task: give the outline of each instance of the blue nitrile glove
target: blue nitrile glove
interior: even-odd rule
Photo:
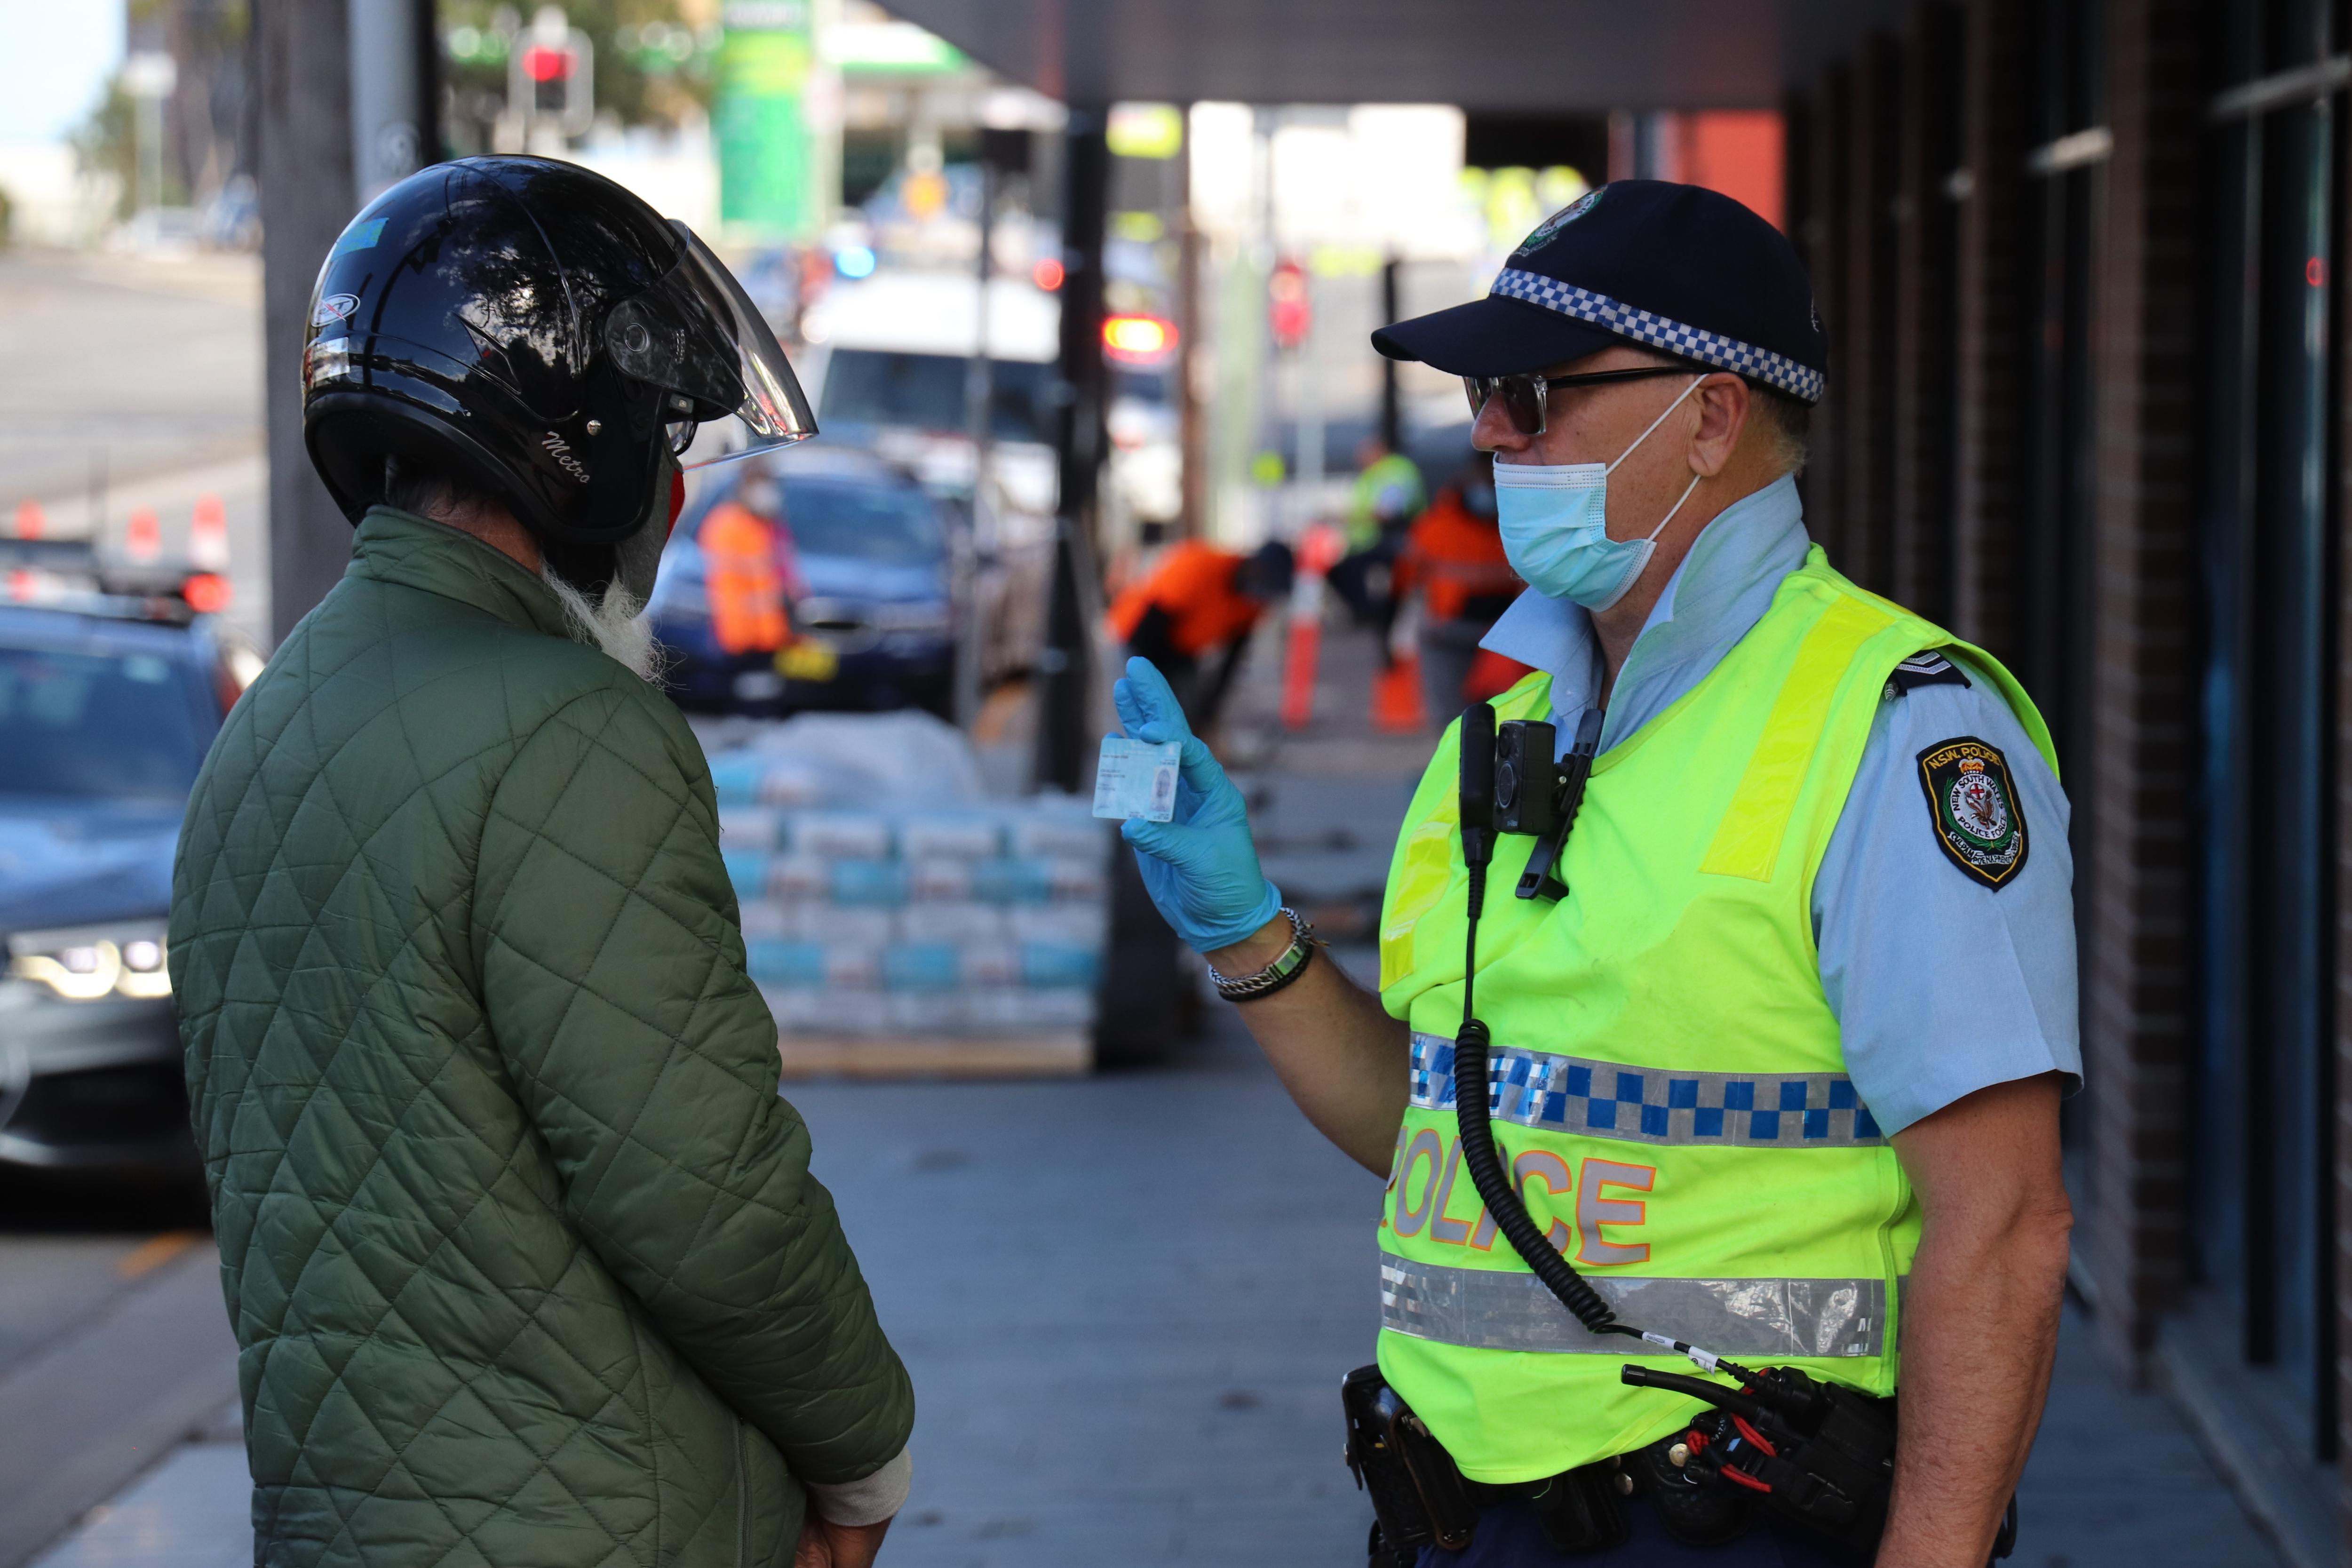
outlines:
[[[1262,873],[1247,821],[1245,802],[1204,743],[1193,734],[1167,680],[1150,661],[1139,657],[1128,660],[1126,677],[1113,684],[1113,700],[1129,738],[1150,743],[1179,742],[1182,750],[1174,819],[1163,824],[1133,817],[1121,824],[1122,837],[1135,847],[1145,887],[1159,910],[1188,945],[1203,953],[1244,941],[1273,920],[1281,909],[1280,894]]]

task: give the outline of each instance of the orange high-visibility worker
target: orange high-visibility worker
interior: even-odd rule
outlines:
[[[1149,658],[1169,678],[1196,731],[1209,727],[1246,648],[1249,637],[1268,605],[1288,593],[1294,572],[1293,555],[1287,545],[1273,542],[1246,556],[1187,538],[1171,546],[1150,571],[1120,591],[1105,616],[1108,627],[1134,654]],[[1203,678],[1203,663],[1222,648],[1224,655],[1216,670]]]
[[[1525,585],[1508,564],[1496,523],[1491,470],[1483,456],[1445,485],[1408,531],[1394,573],[1394,593],[1400,600],[1417,590],[1423,599],[1419,641],[1420,664],[1428,711],[1438,718],[1459,711],[1465,703],[1493,697],[1528,673],[1526,668],[1479,647],[1479,642]]]
[[[731,497],[714,506],[700,526],[698,538],[705,557],[708,596],[715,640],[729,654],[777,650],[787,641],[788,628],[784,605],[785,573],[781,563],[781,531],[774,522]]]

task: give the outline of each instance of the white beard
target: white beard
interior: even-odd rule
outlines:
[[[599,600],[592,602],[583,592],[543,565],[540,575],[562,605],[568,628],[575,639],[593,646],[643,680],[658,685],[665,664],[643,602],[616,582],[608,585]]]

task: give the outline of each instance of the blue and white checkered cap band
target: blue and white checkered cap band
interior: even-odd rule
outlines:
[[[1693,327],[1547,276],[1507,267],[1497,275],[1489,296],[1519,300],[1581,320],[1664,351],[1760,381],[1809,404],[1819,402],[1825,384],[1822,374],[1786,357],[1743,342]]]
[[[1846,1075],[1835,1073],[1732,1073],[1676,1071],[1506,1047],[1490,1052],[1490,1112],[1494,1119],[1536,1129],[1657,1145],[1769,1147],[1797,1149],[1874,1147],[1884,1142],[1884,1134]],[[1454,1041],[1417,1031],[1411,1039],[1411,1103],[1420,1109],[1444,1110],[1453,1108]]]

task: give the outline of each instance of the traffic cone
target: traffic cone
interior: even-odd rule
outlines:
[[[1339,530],[1326,522],[1310,526],[1300,538],[1296,556],[1297,569],[1289,614],[1281,716],[1286,730],[1303,730],[1311,721],[1319,654],[1322,615],[1328,569],[1344,554],[1344,541]]]
[[[44,536],[47,526],[45,510],[37,500],[28,498],[19,501],[15,512],[15,536],[21,539],[38,539]]]
[[[189,558],[191,564],[205,572],[220,573],[228,570],[230,559],[225,505],[217,494],[200,495],[195,503],[189,539]]]
[[[142,507],[131,510],[128,517],[125,540],[126,552],[132,560],[144,563],[155,561],[161,553],[160,521],[154,510]]]
[[[1310,580],[1316,592],[1311,595],[1295,595],[1289,614],[1280,717],[1286,731],[1301,731],[1311,721],[1319,650],[1321,625],[1321,579],[1300,578],[1297,586],[1304,588]]]
[[[1374,676],[1371,693],[1371,722],[1376,730],[1392,733],[1417,733],[1426,726],[1426,712],[1416,653],[1400,654]]]

